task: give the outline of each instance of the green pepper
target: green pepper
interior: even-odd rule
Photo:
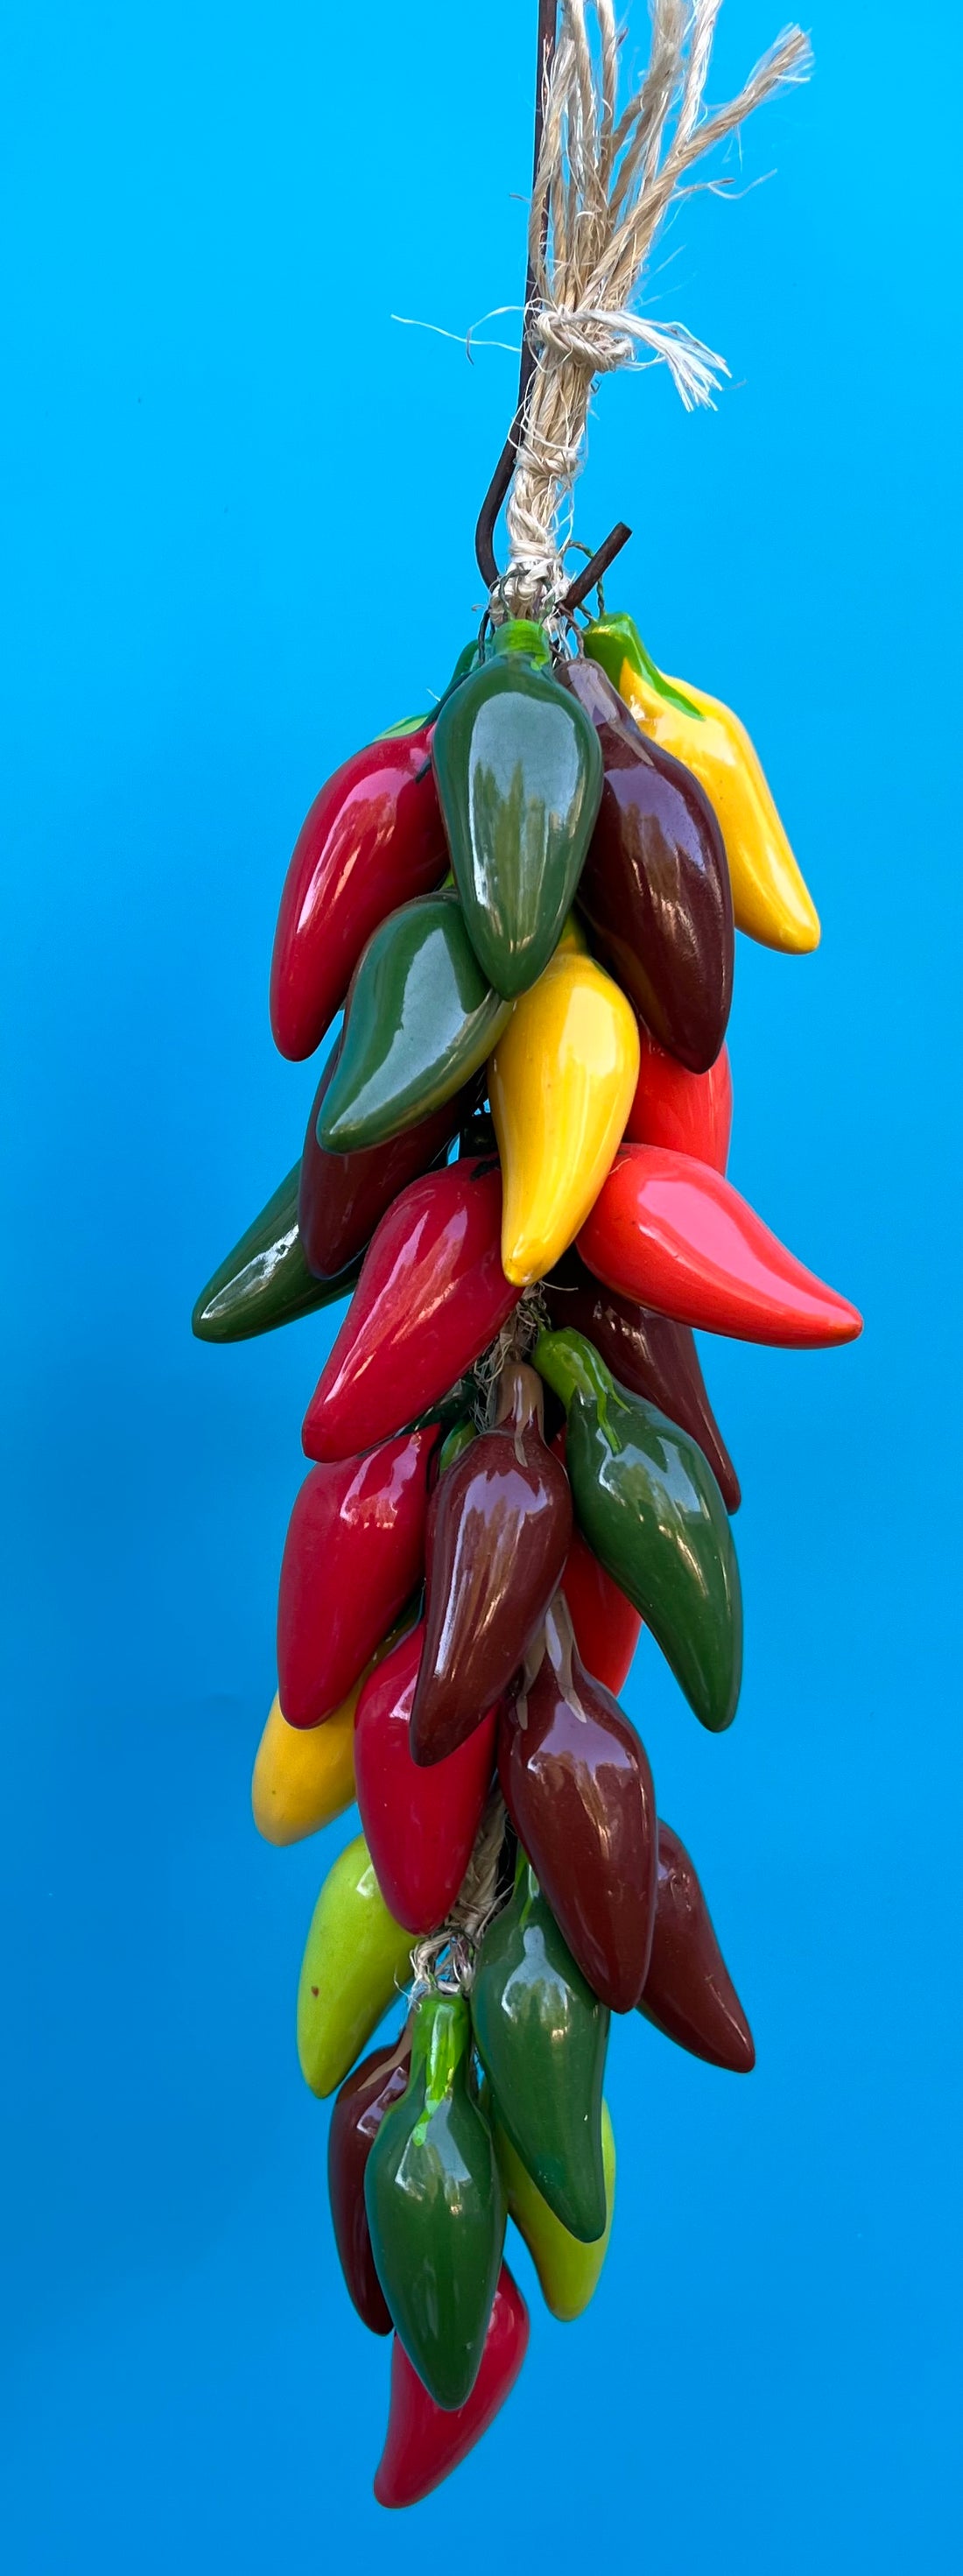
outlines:
[[[582,2243],[595,2242],[606,2230],[607,2208],[602,2129],[602,2088],[609,2027],[609,2011],[592,1992],[568,1950],[525,1854],[520,1850],[513,1897],[486,1928],[479,1947],[471,1996],[472,2021],[478,2053],[490,2084],[495,2114],[526,2170],[557,2219]]]
[[[438,1455],[438,1472],[439,1478],[477,1438],[477,1425],[472,1417],[464,1416],[456,1421],[444,1440]]]
[[[548,657],[542,630],[518,619],[497,630],[483,664],[467,676],[440,709],[431,742],[441,808],[469,936],[485,976],[497,992],[512,999],[535,982],[555,950],[578,883],[601,798],[603,774],[599,737],[584,710],[544,667]]]
[[[384,2114],[365,2171],[365,2203],[377,2273],[397,2332],[420,2379],[438,2405],[452,2410],[466,2403],[480,2368],[500,2267],[507,2213],[490,2129],[470,2089],[471,2027],[465,1998],[433,1992],[423,1996],[414,2013],[410,2080],[404,2096]]]
[[[382,1143],[432,1114],[459,1091],[481,1067],[507,1023],[510,1008],[490,987],[478,967],[455,893],[420,898],[392,913],[373,934],[361,956],[348,998],[340,1055],[318,1117],[318,1141],[327,1152],[348,1153]]]
[[[327,1281],[318,1280],[308,1269],[297,1224],[300,1161],[291,1171],[203,1289],[192,1312],[192,1329],[196,1337],[215,1343],[229,1343],[268,1331],[351,1294],[360,1273],[360,1258]]]
[[[578,1523],[589,1546],[647,1623],[701,1722],[713,1732],[725,1730],[736,1712],[742,1668],[742,1590],[729,1521],[716,1479],[697,1443],[649,1402],[618,1384],[592,1344],[573,1327],[541,1335],[533,1355],[536,1367],[567,1407],[566,1461]]]

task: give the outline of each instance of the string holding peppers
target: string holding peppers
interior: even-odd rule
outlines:
[[[327,2174],[337,2253],[358,2317],[391,2344],[389,2425],[374,2494],[390,2508],[414,2504],[459,2465],[504,2404],[526,2356],[529,2316],[503,2253],[508,2219],[526,2242],[550,2314],[572,2322],[595,2293],[613,2226],[616,2145],[603,2089],[612,2015],[639,2017],[712,2067],[750,2072],[755,2046],[688,1849],[661,1817],[646,1748],[618,1701],[643,1622],[704,1728],[721,1733],[735,1718],[742,1672],[742,1593],[731,1524],[741,1491],[703,1379],[692,1328],[801,1349],[846,1342],[862,1329],[857,1310],[791,1255],[726,1178],[733,1085],[727,1044],[739,931],[790,954],[815,947],[819,924],[749,737],[722,702],[658,672],[629,617],[604,611],[597,557],[573,587],[558,530],[594,378],[644,338],[690,402],[706,399],[719,363],[684,331],[627,310],[655,228],[695,157],[805,60],[804,39],[790,29],[729,110],[701,113],[717,0],[653,1],[654,41],[677,75],[617,116],[612,0],[558,0],[540,0],[536,160],[520,412],[478,528],[489,608],[434,711],[399,724],[344,762],[310,809],[282,893],[271,977],[271,1022],[282,1054],[305,1059],[345,1011],[315,1094],[302,1156],[198,1298],[193,1328],[202,1340],[237,1341],[350,1298],[303,1422],[309,1471],[294,1504],[280,1573],[277,1692],[256,1757],[252,1797],[258,1831],[282,1847],[317,1831],[357,1800],[362,1828],[324,1877],[302,1957],[296,2028],[304,2078],[332,2109]],[[498,577],[491,532],[507,490],[511,562]],[[405,2020],[393,2040],[361,2056],[402,1993]],[[601,37],[590,99],[583,84],[590,11]]]

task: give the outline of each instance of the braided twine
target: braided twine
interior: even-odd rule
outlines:
[[[686,408],[710,403],[726,363],[678,322],[658,322],[632,308],[656,233],[671,205],[706,181],[686,184],[686,173],[778,88],[806,78],[811,59],[808,41],[796,26],[786,31],[758,63],[736,98],[716,111],[703,108],[704,91],[721,0],[651,0],[652,36],[648,70],[641,87],[618,114],[619,34],[612,0],[561,0],[559,41],[546,86],[542,143],[531,208],[529,247],[532,287],[525,315],[525,335],[536,357],[518,439],[518,460],[506,509],[511,558],[499,588],[503,607],[515,614],[549,612],[566,587],[562,558],[570,534],[572,489],[582,461],[591,394],[596,377],[620,368],[666,363]]]

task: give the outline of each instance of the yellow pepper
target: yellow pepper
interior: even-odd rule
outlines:
[[[345,1811],[355,1796],[353,1751],[354,1715],[362,1683],[361,1679],[338,1710],[320,1726],[299,1729],[286,1723],[276,1694],[259,1744],[252,1780],[252,1806],[255,1824],[263,1839],[277,1846],[287,1846],[321,1829]]]
[[[345,1811],[355,1798],[354,1755],[354,1718],[361,1690],[368,1674],[390,1653],[404,1629],[404,1620],[389,1633],[338,1710],[316,1728],[294,1728],[286,1722],[276,1693],[258,1748],[252,1780],[252,1807],[255,1825],[264,1839],[277,1846],[287,1846],[321,1829]]]
[[[412,1934],[397,1924],[384,1903],[365,1839],[358,1835],[337,1858],[321,1889],[310,1926],[301,1969],[297,2013],[298,2052],[304,2078],[314,2093],[324,2098],[339,2087],[392,2001],[411,1977]]]
[[[560,944],[544,973],[519,1000],[489,1063],[489,1094],[503,1174],[502,1266],[508,1279],[521,1287],[545,1275],[575,1238],[603,1186],[621,1139],[638,1078],[640,1047],[638,1024],[628,1000],[611,978],[582,949]]]
[[[642,729],[693,772],[712,803],[722,832],[730,873],[736,926],[762,944],[789,953],[808,953],[820,943],[820,921],[789,843],[756,751],[740,719],[723,703],[691,685],[660,673],[643,647],[632,619],[614,614],[589,625],[584,638],[586,653],[602,665]]]
[[[493,2126],[496,2154],[508,2208],[532,2255],[545,2301],[552,2315],[561,2322],[573,2321],[586,2310],[598,2284],[609,2243],[614,2211],[616,2155],[613,2128],[607,2104],[602,2102],[602,2143],[606,2198],[606,2223],[602,2236],[587,2244],[576,2239],[548,2206],[498,2122]]]

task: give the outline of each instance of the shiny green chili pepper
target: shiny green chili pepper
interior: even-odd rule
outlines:
[[[470,672],[441,707],[433,733],[432,753],[440,803],[469,936],[485,976],[499,994],[514,998],[536,981],[555,949],[578,883],[603,789],[602,757],[597,733],[581,706],[551,676],[543,631],[526,621],[515,619],[496,631],[481,667]]]
[[[742,1668],[742,1606],[740,1581],[729,1521],[716,1479],[697,1443],[649,1402],[618,1384],[590,1341],[572,1327],[541,1335],[533,1354],[535,1366],[565,1404],[568,1421],[566,1459],[578,1523],[589,1546],[646,1621],[701,1722],[712,1731],[723,1731],[735,1715]]]
[[[197,1299],[191,1320],[195,1336],[210,1342],[229,1343],[265,1332],[350,1295],[360,1273],[360,1258],[326,1282],[315,1278],[308,1268],[298,1229],[299,1162],[294,1166],[259,1215],[217,1269]]]
[[[317,1132],[321,1146],[330,1153],[351,1153],[386,1141],[439,1109],[480,1069],[508,1020],[510,1008],[488,985],[475,959],[457,896],[443,893],[418,899],[390,915],[372,935],[360,959],[349,995],[339,1059],[319,1114]]]
[[[499,2274],[507,2213],[490,2129],[470,2089],[471,2027],[465,1998],[433,1992],[424,1996],[414,2011],[410,2080],[404,2096],[384,2114],[365,2171],[365,2203],[377,2273],[399,2338],[425,2387],[439,2406],[453,2409],[465,2404],[478,2374]]]
[[[592,1992],[568,1950],[526,1857],[520,1850],[514,1891],[508,1904],[490,1922],[480,1942],[471,1994],[471,2008],[476,2047],[490,2085],[496,2117],[549,2208],[581,2243],[595,2242],[605,2231],[607,2212],[602,2126],[602,2090],[610,2013]]]

